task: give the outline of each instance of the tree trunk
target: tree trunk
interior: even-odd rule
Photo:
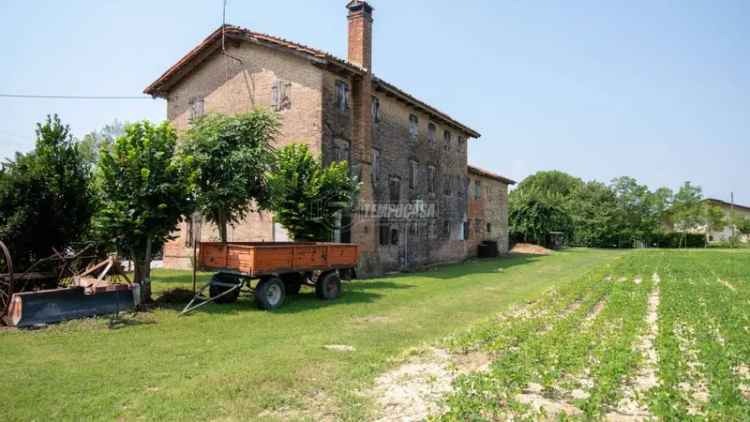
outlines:
[[[227,221],[226,214],[220,210],[217,214],[217,226],[219,233],[220,241],[226,244],[227,240]]]
[[[147,242],[146,249],[144,256],[139,258],[137,254],[133,254],[135,258],[135,263],[134,282],[140,285],[141,291],[141,303],[147,303],[151,301],[151,280],[150,275],[152,250],[152,242],[150,238]]]

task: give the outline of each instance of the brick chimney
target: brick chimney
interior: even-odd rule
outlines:
[[[372,24],[373,22],[372,13],[374,9],[366,1],[352,0],[346,5],[349,11],[348,16],[348,61],[361,66],[371,72],[372,64]]]

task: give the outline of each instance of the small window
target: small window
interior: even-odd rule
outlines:
[[[204,115],[204,97],[194,97],[189,100],[190,112],[190,120],[194,119]]]
[[[479,236],[481,235],[482,226],[482,222],[480,219],[476,219],[475,222],[475,231],[478,237]]]
[[[411,160],[410,163],[409,182],[409,186],[412,190],[416,187],[417,179],[418,166],[418,162],[414,160]]]
[[[416,140],[418,136],[418,117],[414,114],[410,114],[409,119],[409,131],[410,135],[413,140]]]
[[[347,111],[349,108],[349,86],[346,82],[341,80],[336,80],[336,98],[337,106],[340,111]]]
[[[436,177],[436,170],[434,166],[430,165],[428,168],[427,180],[428,184],[428,192],[431,193],[435,193],[437,184]]]
[[[379,244],[384,246],[389,244],[390,240],[390,227],[386,224],[381,224],[379,228]]]
[[[435,142],[436,128],[435,124],[431,123],[429,123],[428,128],[428,141],[429,143],[433,143]]]
[[[400,196],[401,182],[400,178],[396,177],[391,177],[389,184],[389,188],[390,200],[391,203],[396,204],[400,202]]]
[[[376,149],[373,149],[372,152],[371,176],[373,181],[378,181],[380,177],[380,151]]]
[[[380,121],[380,103],[378,98],[374,96],[372,98],[372,114],[373,122],[377,123],[378,122]]]
[[[475,183],[475,200],[477,200],[481,199],[481,182],[480,180],[476,180]]]
[[[486,228],[486,230],[487,234],[491,234],[492,232],[492,228],[491,223],[487,223]]]
[[[450,148],[452,140],[452,134],[450,131],[446,130],[444,132],[444,149],[447,150]]]
[[[447,239],[450,239],[450,222],[447,220],[445,220],[443,226],[443,237]]]
[[[333,161],[337,162],[344,161],[350,162],[350,144],[348,141],[341,139],[337,138],[334,140],[333,157],[332,155]]]
[[[463,147],[466,141],[466,138],[463,136],[459,136],[458,139],[458,143],[459,147]]]
[[[451,188],[452,176],[448,175],[447,175],[443,177],[444,189],[444,193],[446,196],[450,196],[451,194],[452,189]]]
[[[463,229],[463,236],[462,240],[465,240],[469,238],[469,223],[468,221],[464,221],[462,229]]]
[[[272,106],[275,111],[280,111],[291,108],[291,99],[290,95],[291,89],[291,82],[281,80],[277,80],[273,82],[272,91]]]
[[[391,240],[391,245],[398,245],[399,243],[399,234],[398,230],[394,228],[395,229],[391,229],[391,235],[390,242]]]

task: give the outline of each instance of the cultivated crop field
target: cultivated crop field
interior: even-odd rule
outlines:
[[[547,418],[626,420],[667,419],[750,420],[750,254],[746,251],[639,251],[628,254],[540,297],[538,301],[505,313],[500,317],[448,341],[454,353],[483,352],[493,357],[488,369],[458,377],[446,402],[442,420],[540,419]]]

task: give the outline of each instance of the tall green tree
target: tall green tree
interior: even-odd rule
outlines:
[[[95,207],[94,195],[91,188],[91,175],[89,166],[82,158],[77,144],[71,135],[69,126],[63,124],[58,116],[48,116],[45,122],[37,124],[35,149],[27,154],[17,154],[14,160],[3,164],[0,170],[0,239],[7,243],[13,253],[17,269],[22,270],[33,261],[51,255],[53,248],[61,250],[80,240],[87,233]]]
[[[573,244],[580,246],[593,247],[615,247],[619,245],[621,229],[621,212],[616,193],[603,183],[593,181],[585,184],[579,188],[573,193],[569,208],[574,230]]]
[[[710,232],[717,231],[722,231],[727,225],[727,219],[723,210],[717,206],[708,204],[704,202],[703,209],[703,215],[705,228],[706,242],[707,245],[709,241]]]
[[[290,144],[277,152],[275,169],[268,177],[270,192],[270,208],[274,213],[276,220],[286,228],[295,241],[327,241],[331,239],[332,232],[336,227],[337,213],[349,209],[359,188],[358,181],[350,175],[347,163],[343,161],[333,163],[327,167],[323,167],[320,161],[312,156],[307,146],[300,144]]]
[[[273,162],[271,145],[280,128],[276,114],[260,109],[253,112],[231,116],[220,114],[210,114],[197,118],[192,122],[181,151],[182,160],[189,175],[189,180],[196,196],[197,208],[207,219],[218,227],[221,242],[227,242],[227,225],[239,222],[252,210],[251,206],[253,202],[261,209],[268,200],[268,192],[266,176]]]
[[[78,147],[82,158],[94,168],[98,160],[100,151],[109,148],[116,138],[124,134],[124,128],[127,123],[123,123],[115,119],[112,123],[105,125],[102,129],[88,133],[78,141]]]
[[[135,262],[135,281],[141,284],[143,301],[149,301],[151,296],[150,270],[153,253],[162,247],[183,215],[188,215],[192,210],[193,204],[188,184],[175,157],[177,137],[173,128],[167,122],[157,125],[145,121],[126,125],[124,136],[118,137],[108,149],[102,149],[97,169],[97,185],[100,191],[101,207],[96,217],[96,230],[103,238],[114,239],[119,249],[128,253]]]
[[[567,239],[571,239],[574,231],[573,221],[566,204],[567,199],[559,194],[540,193],[537,189],[531,188],[515,194],[509,212],[509,223],[511,230],[511,236],[515,239],[542,245],[546,245],[549,233],[554,231],[564,233]]]
[[[680,244],[682,246],[687,233],[699,227],[704,224],[704,212],[702,200],[702,189],[688,181],[683,184],[674,196],[671,213],[672,219],[676,230],[683,234]]]

